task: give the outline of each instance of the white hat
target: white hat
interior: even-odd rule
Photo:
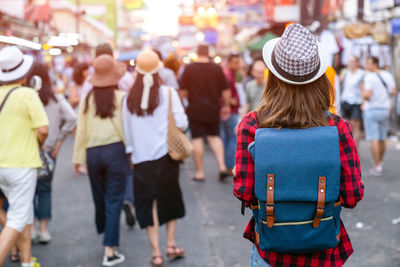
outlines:
[[[0,51],[0,83],[10,83],[19,81],[29,74],[34,62],[33,56],[29,55],[24,55],[18,47],[14,46],[7,46]]]
[[[281,38],[276,38],[269,41],[263,46],[263,58],[269,70],[279,79],[287,83],[297,85],[302,85],[312,83],[324,74],[328,66],[329,58],[324,48],[306,28],[299,24],[291,24],[286,29]]]

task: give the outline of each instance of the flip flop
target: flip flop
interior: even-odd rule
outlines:
[[[174,260],[178,259],[183,258],[185,253],[184,249],[176,246],[167,246],[167,249],[170,248],[174,250],[174,252],[172,253],[167,253],[167,258],[170,259]],[[178,251],[180,252],[177,252]]]
[[[154,267],[162,267],[163,265],[163,257],[161,256],[152,256],[151,263],[153,266]],[[161,260],[161,264],[155,264],[154,261],[159,258],[160,258]]]
[[[9,260],[14,263],[19,263],[21,259],[19,254],[10,254],[9,256]]]
[[[202,178],[192,177],[191,180],[197,182],[204,182],[205,180],[205,178]]]

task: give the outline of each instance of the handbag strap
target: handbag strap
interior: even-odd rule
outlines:
[[[12,88],[6,95],[0,106],[0,113],[3,108],[6,102],[6,101],[12,92],[19,88],[19,86]]]
[[[391,95],[390,90],[387,84],[382,77],[377,71],[376,74],[381,82],[384,86],[389,95],[390,98]]]
[[[169,128],[174,128],[176,127],[175,120],[175,119],[172,112],[172,95],[171,90],[172,90],[169,86],[169,94],[168,92],[169,98],[169,109],[168,114]]]

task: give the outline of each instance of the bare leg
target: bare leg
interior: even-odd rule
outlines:
[[[379,155],[380,163],[381,165],[383,161],[386,148],[386,142],[384,141],[379,141],[379,150],[380,154]]]
[[[105,245],[104,255],[107,257],[113,257],[114,255],[114,249],[115,249],[114,247],[106,246]]]
[[[380,158],[381,154],[380,149],[380,145],[378,140],[372,140],[374,141],[370,141],[371,151],[373,159],[375,166],[379,166],[381,164],[381,160]]]
[[[0,199],[0,224],[3,228],[5,226],[6,222],[6,213],[3,208],[4,206],[5,199],[1,198]]]
[[[220,172],[226,171],[227,170],[226,168],[224,156],[224,148],[223,143],[220,137],[218,136],[207,136],[208,141],[213,152],[216,158],[218,166]]]
[[[192,140],[193,148],[193,155],[196,168],[195,178],[200,179],[204,179],[205,175],[203,165],[204,148],[203,139],[201,138],[196,138]]]
[[[350,124],[352,129],[353,136],[357,149],[358,150],[361,137],[361,121],[359,120],[350,120]]]
[[[41,219],[43,220],[39,220],[39,230],[41,233],[49,231],[48,230],[48,220],[46,219]]]
[[[2,231],[0,235],[0,266],[3,266],[3,264],[12,246],[14,246],[19,234],[16,230],[8,227],[5,227]]]
[[[157,206],[157,200],[154,200],[153,203],[152,211],[153,219],[153,226],[150,226],[146,227],[147,234],[152,248],[152,256],[162,256],[159,243],[159,224]],[[160,264],[162,263],[162,259],[160,258],[155,258],[153,262],[155,264]]]
[[[167,245],[168,247],[172,246],[176,246],[176,242],[175,238],[176,232],[177,221],[175,220],[173,220],[166,223],[167,241]]]
[[[21,263],[30,263],[32,262],[31,245],[31,235],[30,237],[31,230],[31,226],[33,225],[27,225],[19,236],[18,238],[17,245],[20,250],[21,259]]]

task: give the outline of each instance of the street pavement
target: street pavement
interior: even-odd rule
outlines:
[[[248,266],[251,244],[241,236],[250,215],[249,210],[244,217],[240,213],[240,202],[233,197],[231,181],[223,184],[218,181],[217,165],[211,153],[208,149],[205,156],[206,182],[200,184],[189,180],[195,168],[191,159],[182,165],[180,179],[186,207],[186,217],[178,222],[177,243],[187,251],[184,259],[172,262],[166,262],[165,266],[178,267],[184,266],[203,267],[235,267]],[[355,252],[345,266],[354,267],[400,267],[400,224],[392,225],[391,220],[400,216],[400,151],[394,149],[394,144],[389,145],[385,162],[384,177],[372,177],[366,172],[371,165],[371,158],[367,144],[362,142],[360,152],[360,156],[364,173],[363,178],[365,185],[365,197],[354,210],[343,210],[342,218],[352,241]],[[73,178],[71,160],[73,141],[70,137],[64,145],[59,158],[53,184],[53,218],[50,224],[50,231],[54,240],[48,245],[33,245],[33,255],[39,259],[42,267],[92,267],[101,266],[103,253],[102,236],[96,234],[94,222],[94,208],[87,175]],[[121,219],[120,251],[126,255],[126,262],[118,266],[125,267],[135,267],[150,266],[151,251],[145,232],[137,226],[132,230],[126,226],[123,215]],[[161,246],[165,253],[165,227],[161,229]],[[13,267],[18,265],[7,262],[5,266]]]

